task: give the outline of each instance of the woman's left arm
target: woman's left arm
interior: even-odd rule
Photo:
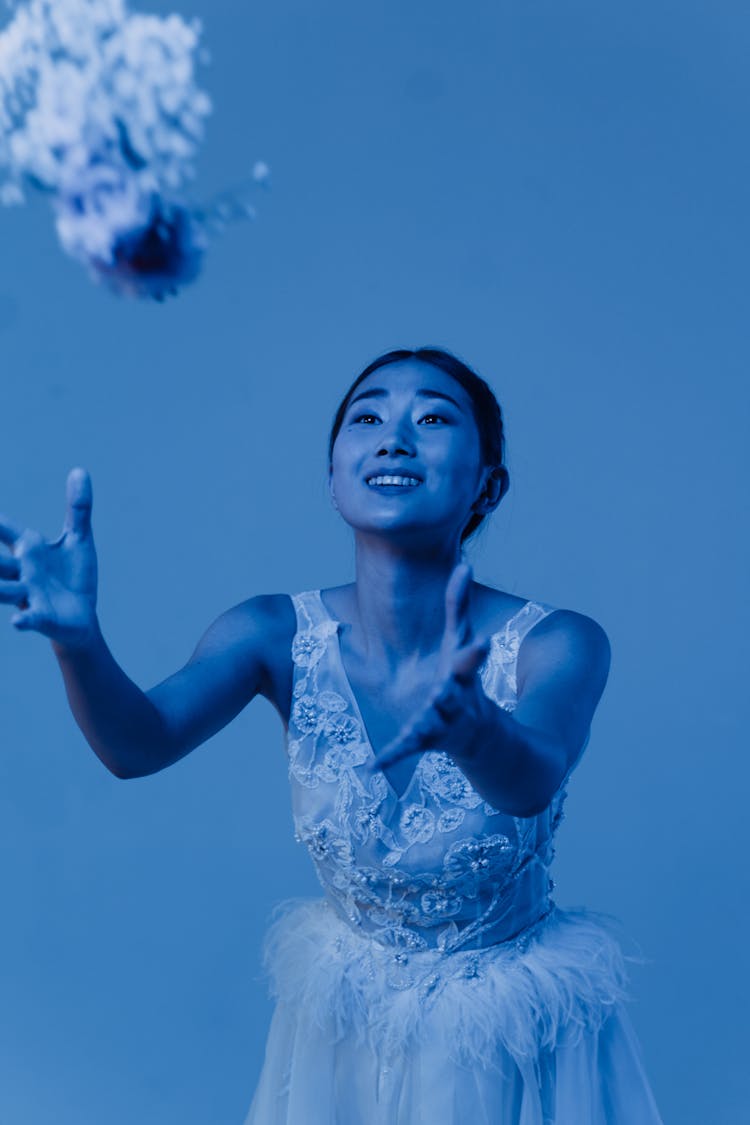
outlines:
[[[586,744],[593,715],[606,683],[610,662],[610,647],[606,633],[593,619],[572,611],[556,610],[531,629],[520,645],[517,664],[517,705],[510,713],[486,696],[478,673],[490,642],[473,638],[468,615],[469,567],[462,563],[453,574],[447,593],[446,627],[440,670],[434,691],[422,710],[373,763],[381,767],[410,756],[432,750],[448,752],[476,790],[491,806],[514,816],[537,816],[547,805]]]
[[[482,706],[474,740],[453,757],[478,793],[494,807],[518,816],[533,816],[545,809],[564,778],[577,761],[587,741],[593,715],[606,684],[610,663],[610,647],[606,633],[592,618],[570,611],[559,609],[540,622],[526,635],[519,649],[517,669],[518,702],[510,713],[487,698],[488,707]]]

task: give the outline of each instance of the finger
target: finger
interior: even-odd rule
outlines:
[[[6,557],[0,556],[0,579],[18,579],[20,572],[20,566],[17,560],[12,557]]]
[[[481,661],[481,652],[472,652],[470,657],[466,651],[460,655],[460,660],[454,663],[454,667],[450,677],[433,700],[431,706],[438,716],[443,725],[454,726],[456,721],[471,705],[471,701],[467,697],[467,688],[476,675],[476,671]]]
[[[49,619],[43,614],[36,610],[29,609],[14,615],[11,619],[11,623],[18,631],[41,631],[45,626],[49,624]]]
[[[393,765],[399,762],[418,755],[423,752],[423,748],[411,741],[407,743],[399,743],[398,747],[388,751],[384,751],[374,759],[373,767],[380,769]]]
[[[462,703],[460,695],[456,692],[444,691],[433,701],[432,707],[437,714],[444,725],[449,725],[453,723],[462,710]]]
[[[93,497],[91,479],[87,471],[81,468],[73,468],[68,476],[66,486],[66,511],[64,523],[64,531],[82,537],[89,533],[91,526],[91,513]]]
[[[445,733],[446,721],[435,706],[435,698],[432,698],[418,718],[388,747],[381,752],[388,755],[388,764],[429,751]]]
[[[472,568],[467,562],[461,562],[453,569],[446,591],[446,631],[454,634],[459,645],[467,644],[470,640],[472,633],[469,612],[470,591],[472,578]]]
[[[22,533],[20,529],[5,517],[0,514],[0,542],[12,548],[20,537]]]
[[[373,765],[381,769],[422,753],[429,748],[434,724],[422,719],[419,724],[414,724],[388,745],[374,758]]]
[[[27,600],[28,594],[27,588],[25,584],[20,582],[6,581],[0,581],[0,603],[21,605]]]

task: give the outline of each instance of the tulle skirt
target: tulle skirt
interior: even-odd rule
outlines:
[[[519,940],[445,955],[433,950],[401,955],[349,927],[325,900],[290,900],[280,905],[265,939],[264,961],[276,1005],[267,1041],[264,1065],[245,1125],[467,1125],[662,1125],[625,1003],[627,996],[626,962],[611,919],[593,912],[555,910]]]

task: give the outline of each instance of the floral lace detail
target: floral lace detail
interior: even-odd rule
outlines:
[[[308,849],[330,903],[351,926],[376,938],[381,945],[395,949],[392,973],[394,988],[403,979],[408,951],[432,949],[446,953],[504,941],[551,913],[549,867],[554,855],[553,835],[562,817],[563,787],[545,812],[534,818],[512,818],[484,801],[446,752],[423,753],[407,792],[398,797],[381,772],[366,768],[373,755],[354,697],[342,667],[336,623],[328,615],[317,590],[293,597],[299,625],[292,646],[294,685],[288,736],[289,769],[296,837]],[[515,667],[522,636],[552,608],[528,602],[503,631],[494,635],[481,676],[484,689],[495,702],[509,710],[515,705]]]
[[[477,794],[464,774],[451,760],[447,753],[440,752],[429,752],[422,757],[421,782],[424,789],[439,801],[469,809],[475,808],[482,802],[482,798]]]

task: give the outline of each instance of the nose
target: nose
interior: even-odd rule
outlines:
[[[402,421],[396,420],[392,426],[379,428],[378,437],[379,437],[378,456],[384,455],[401,454],[408,456],[415,456],[415,451],[413,437],[409,431],[409,424]]]

